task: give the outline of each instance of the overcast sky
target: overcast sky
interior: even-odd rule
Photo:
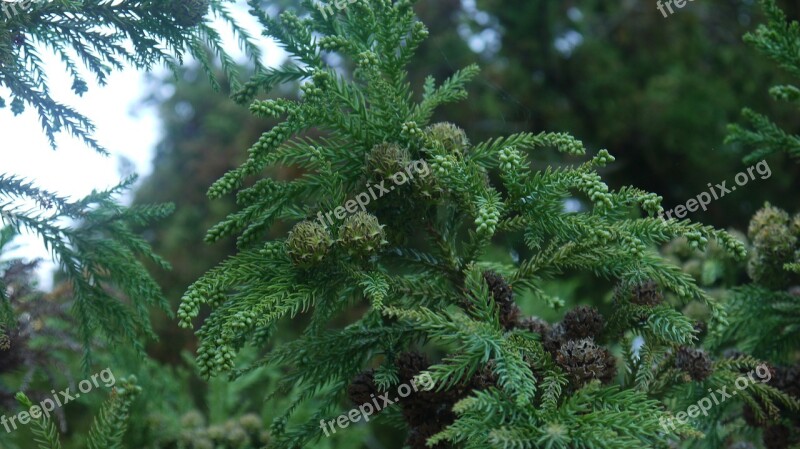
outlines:
[[[49,84],[53,97],[58,101],[74,107],[93,121],[97,127],[95,137],[113,155],[105,157],[97,154],[78,140],[66,135],[58,135],[58,151],[53,151],[39,125],[36,113],[30,106],[22,115],[14,117],[8,107],[0,110],[0,173],[14,174],[35,182],[39,186],[66,196],[81,197],[96,189],[103,189],[116,185],[124,175],[120,170],[120,159],[128,159],[142,178],[150,172],[154,147],[160,136],[160,126],[154,106],[144,107],[139,103],[146,93],[145,75],[131,67],[109,76],[107,86],[101,87],[90,82],[93,78],[88,73],[85,77],[91,89],[81,97],[74,95],[70,88],[72,83],[58,59],[43,49],[41,53],[48,68]],[[22,246],[12,255],[49,260],[49,256],[41,243],[33,235],[24,235],[16,242]],[[284,54],[271,41],[263,40],[266,65],[271,65],[281,60]],[[250,28],[253,35],[259,36],[254,20],[247,14],[244,0],[237,0],[238,20]],[[228,50],[241,58],[241,54],[235,47],[235,41],[226,33]],[[8,92],[0,86],[0,95],[9,100]],[[228,31],[221,23],[219,29]],[[45,271],[53,265],[45,264]],[[46,285],[49,276],[43,276]]]

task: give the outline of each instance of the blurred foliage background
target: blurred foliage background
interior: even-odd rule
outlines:
[[[420,0],[417,5],[418,13],[431,32],[411,69],[413,85],[420,86],[428,74],[439,80],[471,62],[483,67],[479,80],[471,85],[469,101],[441,108],[433,121],[450,121],[462,127],[474,141],[513,132],[568,131],[594,150],[607,148],[618,160],[608,168],[605,179],[615,188],[629,184],[664,196],[664,209],[671,209],[702,192],[744,170],[742,149],[723,145],[727,124],[738,121],[741,108],[747,106],[772,117],[790,133],[800,132],[800,117],[767,96],[768,87],[784,79],[779,69],[742,42],[742,35],[762,20],[754,0],[696,0],[665,19],[651,0]],[[153,271],[175,309],[186,286],[233,251],[233,241],[204,244],[205,231],[232,210],[232,199],[209,202],[204,193],[210,184],[228,170],[239,165],[245,149],[272,125],[268,121],[258,120],[228,98],[229,92],[212,93],[199,68],[187,67],[178,79],[153,77],[146,102],[157,104],[164,134],[156,150],[152,174],[144,180],[135,195],[135,203],[175,202],[175,214],[145,232],[157,252],[174,265],[171,272]],[[153,316],[161,340],[148,348],[154,360],[146,362],[109,350],[108,363],[118,367],[119,375],[138,373],[144,388],[156,394],[136,404],[129,448],[239,447],[254,444],[286,403],[263,402],[261,392],[282,373],[257,373],[230,386],[224,379],[207,384],[195,377],[189,355],[196,348],[192,333],[179,329],[172,318]],[[790,163],[784,154],[767,159],[773,176],[754,181],[710,205],[708,211],[689,214],[690,219],[723,228],[745,229],[751,216],[766,200],[789,211],[800,211],[800,165]],[[385,429],[370,436],[350,428],[344,435],[325,440],[316,447],[395,448],[402,439],[396,430]],[[597,279],[575,277],[549,288],[570,304],[598,301],[598,291],[610,293],[611,286]],[[40,376],[0,363],[1,386],[19,386],[25,376]],[[67,410],[66,421],[78,428],[85,427],[83,413],[92,401]],[[800,3],[781,2],[791,19],[800,19]],[[570,162],[543,153],[536,156],[541,166]],[[270,13],[293,5],[293,0],[264,2]],[[0,447],[13,447],[0,430]],[[80,441],[67,439],[67,447],[80,447]],[[0,406],[3,413],[14,405],[5,400]],[[492,254],[496,258],[513,258],[514,254]],[[32,447],[19,437],[19,448]],[[292,177],[293,173],[275,173],[280,177]],[[296,331],[281,329],[286,336]]]

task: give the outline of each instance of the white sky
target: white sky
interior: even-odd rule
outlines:
[[[113,73],[108,79],[107,87],[100,87],[91,81],[95,78],[85,74],[90,90],[81,97],[76,96],[70,89],[72,81],[57,58],[43,49],[41,55],[48,68],[49,86],[54,99],[73,107],[93,121],[97,128],[95,136],[101,144],[111,152],[111,156],[105,157],[98,154],[78,140],[66,134],[57,135],[58,151],[53,151],[39,125],[35,110],[29,106],[21,116],[13,116],[8,106],[0,110],[0,173],[12,173],[35,182],[38,186],[68,196],[77,198],[86,195],[94,189],[103,189],[116,185],[124,176],[119,169],[121,159],[129,159],[141,179],[150,173],[154,147],[160,136],[160,124],[153,106],[144,107],[140,103],[146,92],[144,74],[132,68]],[[44,259],[43,272],[53,268],[44,246],[33,235],[24,235],[16,241],[22,247],[10,255]],[[264,51],[265,65],[274,65],[283,58],[283,52],[272,42],[264,39],[261,46]],[[240,23],[246,25],[254,36],[260,36],[255,20],[246,13],[245,0],[237,0],[237,17]],[[232,54],[241,56],[226,26],[219,23],[219,28],[225,32],[227,47]],[[0,86],[0,94],[9,102],[8,92]],[[49,276],[42,276],[44,287],[49,285]]]

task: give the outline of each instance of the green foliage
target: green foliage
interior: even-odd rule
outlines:
[[[470,66],[437,85],[430,77],[420,91],[412,90],[405,67],[428,32],[415,18],[409,1],[357,0],[336,14],[324,15],[308,0],[302,17],[289,10],[271,18],[250,3],[265,32],[279,41],[295,58],[284,66],[256,75],[234,98],[251,102],[251,112],[262,117],[286,117],[248,150],[248,160],[213,184],[208,195],[214,199],[237,191],[239,209],[209,232],[208,240],[238,235],[240,251],[195,282],[185,294],[178,313],[182,327],[190,327],[204,305],[212,309],[199,330],[198,364],[204,377],[228,372],[236,377],[261,366],[291,368],[275,395],[297,386],[297,404],[316,399],[324,403],[316,414],[287,427],[296,405],[272,425],[274,447],[302,447],[321,438],[318,421],[335,415],[346,386],[365,367],[377,365],[376,384],[395,385],[404,363],[399,355],[423,341],[445,354],[443,360],[423,368],[437,382],[435,395],[446,395],[456,415],[425,427],[409,418],[414,402],[402,404],[403,415],[388,410],[377,419],[410,428],[408,445],[448,441],[461,447],[666,447],[670,438],[659,425],[670,388],[693,380],[675,375],[675,351],[694,340],[692,324],[673,307],[699,301],[711,310],[713,330],[727,322],[723,311],[690,277],[660,257],[653,249],[679,236],[700,251],[714,238],[725,252],[743,259],[745,246],[732,236],[707,226],[658,218],[661,197],[635,188],[609,189],[597,171],[615,160],[605,149],[582,164],[534,169],[528,150],[556,149],[572,157],[587,153],[579,140],[562,133],[522,133],[471,145],[463,132],[448,124],[427,128],[435,107],[466,97],[465,83],[478,73]],[[548,332],[525,331],[517,320],[513,298],[489,291],[479,273],[486,267],[498,271],[512,284],[514,293],[554,303],[542,289],[543,281],[559,278],[565,271],[585,272],[631,285],[651,280],[674,296],[672,304],[650,309],[621,298],[616,315],[600,338],[621,344],[635,383],[605,386],[612,379],[576,364],[560,345],[548,350]],[[428,168],[367,205],[368,216],[385,234],[385,245],[363,254],[360,240],[349,239],[348,218],[335,215],[331,247],[321,255],[317,228],[305,248],[297,238],[266,240],[261,237],[274,223],[311,221],[357,197],[375,174],[373,151],[395,145]],[[520,231],[533,256],[514,264],[490,263],[483,257],[490,245]],[[309,321],[300,338],[272,347],[270,342],[280,321],[302,315]],[[302,83],[300,100],[252,100],[260,93],[288,81]],[[236,354],[247,345],[269,349],[266,357],[251,366],[237,367]],[[263,176],[246,188],[245,183],[272,167],[301,168],[300,177],[286,181]],[[355,67],[351,78],[326,64],[329,51],[350,59]],[[611,357],[589,338],[583,357]],[[494,380],[479,387],[464,387],[487,369]],[[585,385],[574,382],[571,370],[598,379]],[[644,340],[636,355],[628,351],[633,336]],[[580,203],[577,213],[564,210],[567,198]],[[298,253],[313,255],[314,264],[298,263]],[[688,425],[678,427],[677,434],[696,435]],[[333,321],[348,322],[343,329],[330,329]],[[500,183],[493,183],[488,173],[497,173]],[[722,365],[718,376],[732,372]]]
[[[47,74],[40,54],[43,47],[58,57],[73,80],[72,91],[81,96],[89,90],[80,69],[85,67],[101,86],[112,71],[123,69],[126,63],[143,70],[150,70],[161,64],[176,70],[187,55],[196,58],[206,70],[214,88],[220,88],[213,74],[212,53],[218,57],[230,82],[236,87],[236,64],[223,48],[219,31],[202,19],[210,12],[232,27],[242,46],[259,67],[260,51],[247,32],[233,21],[225,0],[201,1],[173,0],[127,0],[120,2],[105,0],[79,1],[70,0],[39,2],[4,2],[0,11],[0,85],[11,91],[10,104],[13,114],[21,114],[27,103],[37,111],[42,128],[55,149],[55,133],[66,131],[100,153],[108,153],[93,137],[94,126],[88,118],[52,97],[47,84]],[[5,107],[7,101],[0,97],[0,106]]]
[[[761,4],[766,12],[768,23],[759,25],[755,32],[745,35],[745,40],[775,62],[795,78],[800,77],[800,24],[795,21],[789,22],[785,14],[774,0],[762,0]],[[786,152],[791,158],[800,158],[800,138],[785,131],[766,116],[745,107],[742,113],[744,119],[748,122],[748,126],[730,125],[726,142],[740,144],[755,149],[744,158],[745,163],[757,162],[774,153]],[[800,89],[793,85],[779,85],[771,88],[769,92],[774,99],[796,105],[800,97]]]
[[[40,411],[38,418],[32,416],[33,426],[33,433],[35,437],[34,441],[37,443],[39,449],[61,449],[61,444],[56,427],[50,419]],[[22,404],[24,408],[29,410],[34,405],[24,393],[21,392],[16,395],[17,400]]]
[[[137,386],[135,377],[130,377],[126,379],[120,379],[120,386],[115,387],[110,397],[102,406],[89,432],[89,437],[86,449],[121,449],[124,435],[127,428],[127,421],[131,404],[136,397],[141,391],[141,387]]]
[[[91,363],[91,347],[94,336],[99,332],[111,342],[132,344],[142,352],[144,346],[139,338],[142,334],[155,338],[151,329],[149,315],[153,306],[169,311],[159,287],[153,280],[139,258],[145,258],[165,269],[169,265],[152,252],[147,242],[133,231],[133,227],[145,225],[170,213],[171,205],[124,207],[116,203],[116,196],[134,182],[136,178],[130,178],[114,188],[104,191],[96,191],[83,198],[73,201],[41,189],[16,177],[0,175],[0,220],[15,232],[29,231],[41,240],[57,262],[75,298],[72,308],[78,323],[78,335],[85,348],[84,366],[87,370]],[[0,282],[0,290],[5,291],[5,285]],[[78,224],[69,224],[73,219]]]
[[[101,408],[89,433],[87,449],[120,449],[126,429],[129,409],[136,396],[141,392],[141,388],[137,386],[135,376],[127,379],[121,379]],[[38,417],[31,412],[32,430],[38,449],[61,449],[61,444],[57,430],[52,420],[39,409]],[[27,411],[35,405],[24,393],[20,392],[15,396]]]

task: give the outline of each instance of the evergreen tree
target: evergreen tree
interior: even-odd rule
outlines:
[[[19,115],[27,103],[36,109],[43,129],[54,147],[56,132],[65,131],[79,138],[96,151],[108,153],[92,136],[93,126],[89,119],[51,97],[46,72],[39,55],[43,47],[58,56],[73,79],[72,89],[79,94],[87,92],[87,84],[80,74],[79,67],[87,69],[102,86],[111,70],[122,69],[125,63],[146,71],[161,63],[176,70],[187,55],[195,57],[208,74],[214,88],[220,88],[213,71],[212,53],[217,56],[232,86],[237,86],[235,64],[222,47],[220,33],[204,19],[210,12],[230,24],[259,71],[260,52],[247,32],[234,22],[224,0],[136,0],[117,2],[94,1],[22,2],[3,2],[0,6],[0,85],[10,91],[12,112]],[[78,320],[80,338],[85,347],[84,368],[89,367],[91,339],[98,330],[113,342],[128,342],[142,350],[141,335],[155,337],[148,318],[153,305],[169,310],[160,290],[140,260],[145,257],[163,269],[169,265],[152,252],[147,242],[133,232],[135,228],[170,214],[171,205],[121,207],[115,197],[134,183],[133,177],[106,191],[93,193],[77,201],[70,201],[13,175],[0,173],[0,221],[16,232],[28,231],[37,235],[51,252],[70,283],[76,300],[73,309]],[[0,282],[0,305],[6,326],[13,324],[4,285]],[[0,106],[5,106],[6,100],[0,97]]]
[[[620,448],[666,447],[679,436],[699,436],[689,424],[678,424],[668,431],[660,424],[708,388],[730,386],[741,369],[757,367],[757,359],[714,361],[692,345],[698,331],[675,307],[697,301],[711,310],[710,328],[715,334],[727,323],[723,309],[685,274],[654,252],[653,247],[680,236],[700,250],[713,238],[732,256],[744,258],[744,245],[726,233],[686,221],[662,220],[659,196],[629,187],[611,192],[596,171],[615,160],[604,149],[580,165],[534,170],[526,150],[554,148],[571,157],[586,154],[581,142],[564,133],[522,133],[472,144],[466,132],[449,123],[429,124],[436,106],[466,98],[464,85],[478,73],[471,65],[439,83],[429,77],[419,91],[411,89],[405,68],[428,31],[414,16],[411,1],[357,0],[336,11],[304,0],[304,15],[285,10],[277,19],[250,5],[266,32],[293,54],[292,63],[256,75],[234,98],[262,117],[285,117],[248,150],[248,160],[210,186],[212,200],[237,191],[239,209],[207,233],[210,241],[237,234],[239,252],[191,285],[178,312],[183,327],[190,327],[204,305],[212,309],[199,331],[198,363],[204,376],[228,373],[235,377],[262,366],[283,367],[288,373],[275,394],[299,386],[298,405],[312,398],[323,403],[318,412],[289,426],[296,404],[272,425],[273,447],[302,447],[334,430],[328,421],[340,410],[344,396],[362,407],[372,397],[429,376],[436,388],[413,393],[376,417],[406,428],[409,447],[597,447]],[[558,306],[560,302],[542,289],[543,280],[556,278],[566,270],[584,271],[620,282],[614,314],[606,320],[593,307],[570,310],[558,324],[522,315],[516,297]],[[492,262],[484,256],[492,241],[519,232],[534,255],[517,263]],[[300,338],[271,345],[281,319],[296,319],[307,314],[307,324]],[[254,100],[257,95],[290,80],[302,82],[302,99]],[[796,405],[788,395],[768,386],[743,393],[745,400]],[[268,349],[264,360],[249,366],[236,366],[236,354],[247,345]],[[266,167],[297,166],[304,174],[288,182],[261,175]],[[344,76],[325,63],[331,53],[350,59],[355,67],[352,77]],[[285,239],[265,239],[266,232],[277,222],[297,222]],[[355,307],[364,312],[338,329],[337,319]],[[578,212],[565,211],[564,200],[571,197],[582,202]],[[424,347],[443,354],[432,362],[418,350]],[[501,182],[492,184],[488,172],[496,172]],[[623,353],[619,360],[607,347]]]

